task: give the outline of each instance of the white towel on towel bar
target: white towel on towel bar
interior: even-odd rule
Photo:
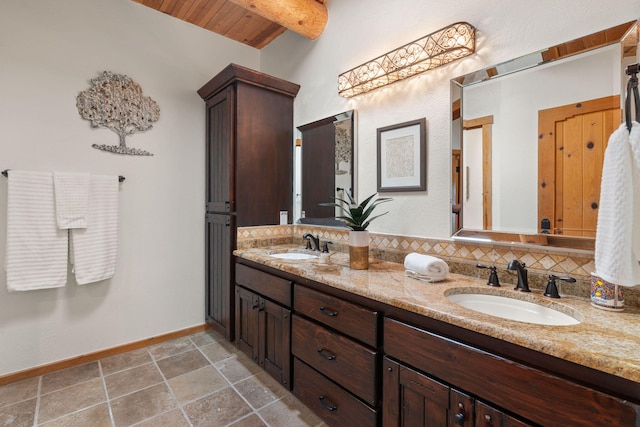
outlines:
[[[11,291],[19,291],[61,287],[66,284],[68,247],[67,240],[67,230],[61,230],[57,227],[56,220],[52,173],[11,170],[8,176],[7,231],[7,241],[5,265],[7,274],[7,288]]]
[[[630,133],[624,123],[611,135],[605,153],[602,176],[595,249],[596,274],[606,281],[623,286],[640,286],[640,124],[634,121]]]
[[[85,173],[53,172],[57,224],[60,229],[86,228],[89,203],[90,175]]]
[[[73,268],[76,278],[76,282],[80,285],[96,282],[110,278],[115,274],[118,246],[118,194],[119,186],[118,176],[91,175],[90,180],[88,223],[86,229],[71,229],[72,258]]]

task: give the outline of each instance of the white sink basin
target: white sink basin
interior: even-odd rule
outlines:
[[[496,295],[465,293],[447,295],[448,300],[469,309],[483,313],[507,319],[536,324],[562,326],[575,325],[581,322],[569,315],[551,308],[530,302]]]
[[[318,256],[316,255],[306,253],[298,252],[281,252],[283,253],[278,253],[270,254],[270,256],[277,258],[289,260],[304,260],[318,258]]]

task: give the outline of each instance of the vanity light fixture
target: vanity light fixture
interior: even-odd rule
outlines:
[[[475,50],[475,27],[465,22],[457,22],[369,61],[339,75],[338,80],[338,95],[348,98],[401,80],[452,62],[472,54]]]

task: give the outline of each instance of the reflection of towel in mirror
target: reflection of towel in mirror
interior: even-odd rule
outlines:
[[[595,250],[596,275],[609,282],[625,286],[640,286],[640,124],[634,122],[630,133],[624,123],[611,135],[605,153],[603,165]]]
[[[434,282],[444,280],[449,272],[448,266],[442,259],[427,255],[413,252],[407,255],[404,260],[404,268],[414,273],[422,279],[427,279]]]

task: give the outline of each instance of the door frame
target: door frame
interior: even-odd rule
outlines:
[[[463,120],[463,131],[477,129],[482,129],[482,170],[483,181],[482,185],[483,207],[483,230],[492,230],[492,126],[494,122],[493,114],[473,119]],[[463,176],[464,182],[468,182],[468,176]],[[468,192],[468,184],[464,190]],[[461,223],[461,227],[465,226]],[[462,151],[465,148],[461,147]]]

